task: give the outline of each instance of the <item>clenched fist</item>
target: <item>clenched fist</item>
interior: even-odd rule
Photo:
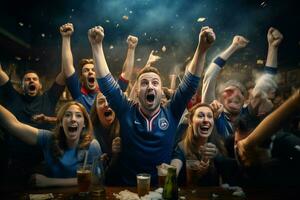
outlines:
[[[73,34],[74,30],[73,24],[71,23],[67,23],[65,24],[60,27],[60,32],[63,37],[69,37]]]
[[[206,26],[202,28],[199,34],[199,40],[200,46],[203,50],[207,50],[211,45],[212,47],[213,42],[215,41],[216,37],[215,32],[214,34],[213,29],[207,26]]]
[[[89,29],[88,33],[88,37],[91,44],[92,45],[93,45],[97,44],[102,43],[104,36],[104,29],[100,26],[96,26],[96,27]]]
[[[270,28],[269,28],[267,36],[268,41],[269,45],[269,46],[278,47],[281,42],[283,39],[283,35],[276,29],[272,27]]]
[[[133,49],[137,46],[138,42],[138,38],[134,36],[130,35],[129,35],[127,39],[128,47],[128,48]]]
[[[246,47],[249,42],[249,40],[248,40],[242,36],[236,35],[238,36],[234,36],[233,40],[232,45],[238,48],[238,49]]]

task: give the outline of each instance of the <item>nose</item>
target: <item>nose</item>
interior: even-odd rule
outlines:
[[[207,116],[204,116],[203,122],[204,120],[204,122],[208,122],[209,121]]]
[[[76,116],[74,115],[71,116],[71,120],[72,122],[76,121]]]

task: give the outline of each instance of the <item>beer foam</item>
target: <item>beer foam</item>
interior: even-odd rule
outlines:
[[[147,176],[140,175],[136,177],[139,179],[144,179],[145,180],[150,178]]]

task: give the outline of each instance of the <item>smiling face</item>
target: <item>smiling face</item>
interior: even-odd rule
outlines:
[[[226,88],[225,88],[222,94],[222,102],[226,111],[232,114],[239,114],[242,107],[244,103],[244,96],[239,88],[238,88],[234,86],[230,86]]]
[[[200,137],[207,138],[210,136],[213,129],[214,123],[214,119],[212,109],[206,106],[201,106],[197,108],[196,109],[191,119],[191,124],[193,129],[194,137],[198,138]]]
[[[70,105],[72,106],[68,107],[64,113],[62,120],[62,124],[65,135],[68,142],[69,143],[75,143],[77,144],[78,142],[83,129],[85,126],[85,122],[84,115],[82,111],[79,106],[75,105]]]
[[[162,96],[162,89],[161,80],[159,75],[153,72],[148,72],[140,75],[138,79],[138,83],[137,92],[139,103],[141,108],[146,114],[149,113],[155,113],[159,108]]]
[[[114,122],[115,118],[115,113],[109,106],[107,101],[105,97],[102,93],[99,93],[97,96],[97,100],[96,104],[97,114],[101,124],[102,124],[102,126],[106,128],[110,127],[113,122]]]
[[[34,96],[38,95],[40,93],[42,86],[39,80],[39,77],[36,73],[32,72],[28,72],[30,73],[26,73],[23,78],[22,85],[24,93],[28,95],[33,97]]]
[[[82,67],[81,76],[81,81],[86,89],[91,90],[95,90],[97,85],[96,76],[96,74],[94,69],[94,65],[90,63],[87,64],[86,64]]]

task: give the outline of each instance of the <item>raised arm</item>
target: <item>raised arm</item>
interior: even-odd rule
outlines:
[[[267,94],[270,90],[274,90],[277,88],[277,84],[275,81],[275,76],[277,73],[277,66],[278,48],[283,38],[283,35],[276,29],[272,27],[268,30],[267,38],[268,40],[268,51],[266,64],[265,68],[265,72],[256,82],[255,88],[254,88],[252,93],[254,98],[250,102],[250,104],[254,110],[259,103],[261,98],[262,99],[267,99]]]
[[[277,57],[278,49],[279,45],[283,39],[283,35],[276,29],[272,27],[270,28],[269,28],[267,36],[268,42],[268,52],[267,57],[266,66],[270,67],[277,68]]]
[[[249,41],[245,38],[241,36],[235,36],[230,46],[216,58],[212,61],[207,70],[204,76],[203,82],[202,93],[202,102],[209,103],[210,103],[216,99],[215,95],[216,85],[216,79],[218,75],[225,63],[230,57],[233,54],[238,50],[242,48],[246,47]]]
[[[7,74],[3,71],[1,63],[0,64],[0,86],[1,86],[8,82],[9,80],[9,78]]]
[[[37,143],[37,141],[38,129],[22,123],[18,121],[16,117],[14,115],[1,105],[0,106],[0,115],[1,127],[2,127],[7,130],[7,132],[11,134],[28,144],[32,145],[36,145]]]
[[[127,55],[126,59],[124,63],[122,72],[121,77],[125,79],[126,80],[130,81],[131,79],[132,74],[134,66],[135,50],[136,47],[138,43],[138,38],[134,36],[129,35],[127,39],[128,46]]]
[[[88,36],[92,49],[94,62],[95,64],[96,77],[98,78],[102,78],[109,74],[110,73],[105,57],[103,50],[102,42],[104,37],[104,30],[101,26],[97,26],[93,28],[91,28],[88,32]]]
[[[187,70],[187,71],[196,76],[201,77],[202,72],[203,72],[206,55],[208,48],[212,45],[216,38],[215,34],[211,28],[207,27],[203,27],[200,32],[199,34],[199,38],[197,47],[194,54],[193,58],[189,64]]]
[[[149,55],[148,59],[144,67],[148,67],[152,66],[153,68],[152,64],[156,63],[157,61],[161,59],[161,57],[157,55],[154,55],[154,50],[152,50]]]
[[[70,77],[75,71],[73,63],[73,57],[71,49],[71,43],[70,45],[71,39],[71,35],[72,35],[74,31],[73,25],[72,23],[68,23],[66,24],[65,24],[60,27],[60,31],[62,38],[62,66],[64,74],[66,78]]]

